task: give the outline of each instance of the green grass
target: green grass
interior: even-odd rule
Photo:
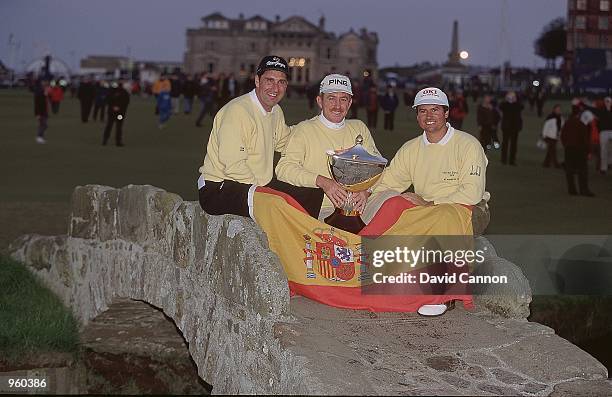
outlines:
[[[76,352],[78,340],[78,327],[77,322],[70,311],[62,305],[61,301],[21,264],[6,257],[0,255],[0,358],[10,361],[38,352]]]
[[[208,116],[201,129],[194,126],[199,104],[195,106],[196,114],[173,116],[167,128],[159,131],[152,98],[132,97],[124,127],[126,147],[101,146],[103,123],[91,121],[85,125],[80,122],[78,100],[69,97],[62,103],[59,115],[50,117],[46,145],[35,144],[36,121],[33,115],[32,94],[23,90],[0,90],[0,168],[2,175],[0,194],[0,252],[5,251],[10,241],[24,233],[61,234],[66,232],[70,195],[76,185],[99,184],[121,187],[130,184],[151,184],[180,195],[186,200],[197,200],[196,182],[212,122]],[[487,234],[609,234],[612,230],[612,177],[594,173],[594,165],[590,164],[590,184],[597,197],[589,198],[567,195],[564,175],[561,170],[541,168],[544,152],[536,150],[535,143],[543,122],[531,111],[524,112],[525,126],[519,137],[518,167],[501,166],[499,151],[490,152],[487,173],[487,187],[492,196],[490,203],[492,218]],[[389,159],[404,142],[420,133],[411,110],[401,106],[396,113],[396,129],[392,132],[382,131],[382,114],[380,114],[377,133],[373,133],[377,146]],[[282,104],[288,124],[292,124],[312,116],[305,99],[294,96],[283,100]],[[470,112],[464,124],[464,130],[476,134],[475,111],[477,106],[470,100]],[[552,100],[545,105],[545,112],[549,111],[553,104]],[[566,101],[561,103],[566,113],[570,104]],[[366,117],[362,108],[359,116]]]

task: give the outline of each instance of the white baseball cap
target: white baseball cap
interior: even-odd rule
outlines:
[[[429,87],[421,90],[416,94],[413,106],[412,107],[413,109],[420,105],[440,105],[444,106],[449,107],[449,102],[447,96],[443,91],[438,88],[434,87]]]
[[[342,92],[347,93],[352,96],[353,95],[351,82],[348,77],[340,74],[331,74],[324,77],[320,85],[320,89],[319,93],[329,93]]]

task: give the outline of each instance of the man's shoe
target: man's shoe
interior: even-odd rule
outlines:
[[[439,304],[423,305],[417,310],[417,313],[422,316],[429,317],[435,317],[440,316],[450,310],[454,309],[455,305],[454,301],[450,301],[443,304]]]
[[[590,191],[585,191],[587,192],[581,192],[580,194],[581,196],[590,197],[594,197],[595,195],[594,193]]]
[[[37,143],[40,144],[45,144],[46,142],[46,140],[42,137],[37,137],[36,140]]]
[[[124,145],[124,144],[120,142],[115,145],[118,147],[123,147]]]

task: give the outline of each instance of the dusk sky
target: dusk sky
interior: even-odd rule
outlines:
[[[321,15],[326,15],[326,29],[338,34],[363,27],[379,33],[378,66],[409,65],[422,61],[443,62],[449,52],[453,19],[458,19],[460,48],[470,52],[469,65],[498,65],[502,59],[509,59],[514,66],[541,67],[545,62],[534,54],[533,42],[547,23],[558,17],[566,17],[567,0],[506,0],[506,36],[502,39],[502,0],[302,0],[215,1],[197,0],[0,0],[0,60],[7,65],[21,69],[24,65],[48,52],[74,67],[80,59],[88,55],[127,55],[129,51],[134,59],[181,61],[185,50],[185,29],[201,27],[201,17],[217,11],[236,19],[241,11],[247,18],[257,14],[273,21],[277,13],[283,19],[298,14],[316,24]],[[12,64],[9,58],[9,38],[11,34],[20,47]]]

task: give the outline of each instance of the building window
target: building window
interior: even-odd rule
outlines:
[[[331,58],[331,48],[327,48],[326,53],[326,58],[329,59]]]
[[[587,8],[587,0],[576,0],[576,9],[579,10],[586,10]]]
[[[250,50],[254,52],[255,50],[256,52],[256,44],[255,42],[251,42],[250,45]]]
[[[578,29],[585,29],[586,27],[586,17],[583,15],[578,15],[580,16],[576,16],[575,23],[575,28]]]
[[[250,73],[255,73],[255,64],[250,64],[249,67]]]
[[[603,30],[607,30],[609,26],[608,21],[608,17],[606,16],[600,16],[598,22],[598,29]]]
[[[599,5],[600,11],[610,11],[610,1],[608,0],[600,0],[600,7]]]
[[[208,66],[208,73],[213,73],[214,71],[214,63],[209,63]]]
[[[580,33],[576,33],[575,36],[575,48],[584,48],[584,35]]]

